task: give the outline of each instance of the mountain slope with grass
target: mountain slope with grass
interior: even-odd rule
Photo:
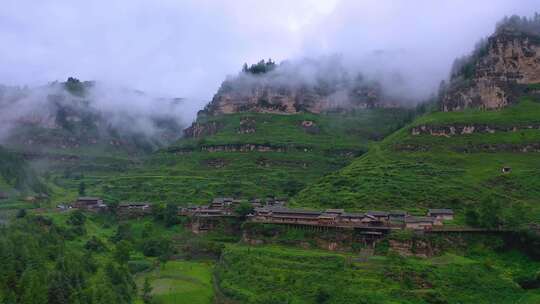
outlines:
[[[411,121],[424,107],[405,106],[389,94],[388,90],[378,82],[359,75],[350,75],[339,60],[315,60],[299,64],[266,62],[264,60],[250,67],[246,65],[238,75],[225,80],[210,103],[198,113],[196,121],[184,131],[183,138],[151,155],[142,162],[114,175],[99,174],[85,175],[84,181],[89,191],[114,200],[142,200],[156,202],[183,203],[204,203],[214,197],[222,196],[244,198],[272,196],[291,197],[306,186],[324,175],[342,168],[367,151],[370,142],[378,141]],[[312,77],[306,77],[299,69],[311,67]],[[77,186],[73,182],[71,190]]]
[[[508,18],[499,23],[496,32],[485,41],[480,43],[472,54],[459,59],[454,65],[449,83],[441,86],[439,101],[441,112],[434,112],[418,118],[411,124],[384,139],[380,144],[370,147],[370,151],[342,170],[328,175],[299,193],[295,200],[296,205],[319,207],[333,207],[359,209],[392,209],[396,208],[422,212],[427,208],[439,207],[454,208],[461,214],[488,205],[519,222],[540,222],[540,123],[540,99],[538,94],[540,65],[537,59],[540,53],[540,18],[537,14],[533,19],[514,17]]]
[[[65,82],[54,82],[41,87],[25,88],[0,86],[0,126],[2,130],[0,137],[5,146],[16,152],[34,164],[43,172],[52,171],[65,173],[69,176],[70,171],[97,171],[101,170],[112,171],[122,164],[139,158],[180,138],[184,126],[178,110],[181,100],[177,99],[154,98],[142,92],[114,87],[91,81],[81,81],[71,77]],[[119,103],[130,104],[127,107]]]
[[[288,115],[265,113],[237,113],[198,118],[195,129],[186,130],[199,135],[184,138],[172,145],[153,154],[145,163],[130,171],[110,178],[87,176],[86,186],[106,196],[124,200],[143,200],[188,203],[203,203],[216,196],[228,196],[246,198],[272,196],[292,196],[304,187],[322,176],[345,166],[355,157],[366,152],[370,141],[377,140],[392,132],[411,119],[415,110],[403,109],[367,109],[343,113],[326,113],[322,114],[302,113]]]
[[[0,191],[8,195],[23,192],[46,193],[45,186],[40,181],[32,169],[31,170],[26,161],[16,154],[11,152],[0,146]]]
[[[538,99],[526,97],[517,104],[499,111],[468,110],[461,112],[441,112],[428,114],[417,119],[411,124],[388,137],[379,144],[372,146],[369,152],[345,168],[329,175],[300,192],[296,198],[295,203],[302,206],[366,209],[374,208],[387,209],[399,208],[414,210],[435,207],[447,207],[463,211],[465,207],[476,206],[485,196],[501,201],[505,209],[519,208],[524,219],[540,222],[540,131],[540,103]]]
[[[486,242],[472,241],[467,250],[453,250],[443,255],[424,259],[414,258],[404,258],[394,254],[374,256],[362,261],[357,261],[353,256],[328,252],[273,246],[263,246],[251,247],[235,245],[227,246],[216,269],[216,279],[222,292],[229,298],[240,303],[411,303],[537,303],[540,298],[539,289],[529,288],[524,283],[530,276],[534,282],[539,263],[514,250],[493,250]]]

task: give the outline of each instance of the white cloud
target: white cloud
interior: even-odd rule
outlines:
[[[110,0],[79,1],[61,0],[3,0],[0,14],[0,84],[42,84],[55,79],[62,80],[72,75],[84,79],[95,79],[158,93],[195,98],[194,107],[202,107],[210,98],[226,75],[236,73],[243,62],[252,62],[269,57],[279,60],[296,57],[334,53],[341,53],[352,58],[376,49],[405,51],[404,64],[425,68],[430,78],[444,76],[452,59],[471,49],[477,39],[490,33],[498,19],[510,14],[529,14],[540,9],[538,0],[509,0],[406,0],[400,1],[366,0],[296,1],[210,0],[176,1]]]

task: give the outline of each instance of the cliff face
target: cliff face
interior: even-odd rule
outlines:
[[[210,103],[197,114],[199,119],[188,128],[184,130],[184,136],[190,138],[198,138],[214,134],[222,127],[214,122],[205,122],[199,118],[244,112],[282,114],[309,113],[320,113],[332,111],[346,111],[354,109],[387,108],[399,107],[403,99],[390,96],[377,81],[365,80],[361,77],[354,78],[342,77],[329,78],[314,80],[305,80],[299,75],[282,75],[279,69],[268,74],[258,75],[252,75],[244,72],[234,78],[230,78],[224,81]],[[255,127],[248,121],[242,121],[238,133],[255,133]],[[307,132],[317,132],[317,126],[304,126]]]
[[[462,73],[452,80],[442,98],[442,111],[456,111],[468,108],[499,109],[515,102],[527,89],[528,85],[540,83],[540,37],[509,29],[499,31],[489,38],[480,53],[479,57],[468,63],[473,71],[468,77]]]
[[[342,76],[330,79],[304,80],[301,75],[282,75],[278,69],[267,74],[261,75],[251,75],[247,73],[242,73],[236,77],[224,81],[222,85],[209,104],[199,114],[214,116],[215,115],[243,112],[255,112],[264,113],[287,114],[302,112],[319,113],[332,110],[342,110],[358,108],[393,107],[399,106],[397,100],[386,95],[380,84],[374,81],[367,81],[360,77],[353,79]]]
[[[322,92],[317,88],[304,86],[300,87],[292,88],[284,86],[277,86],[270,84],[253,84],[249,88],[238,90],[234,90],[220,89],[203,113],[211,115],[227,114],[241,112],[251,112],[285,114],[291,114],[301,112],[319,113],[330,110],[342,109],[359,108],[394,107],[398,106],[397,102],[384,97],[381,90],[378,85],[360,87],[353,90],[342,89],[330,92]]]

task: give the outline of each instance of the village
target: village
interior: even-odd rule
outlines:
[[[287,207],[287,198],[277,198],[253,199],[249,201],[231,198],[215,198],[207,205],[178,207],[178,215],[189,218],[188,222],[194,234],[211,230],[218,225],[221,219],[230,218],[238,218],[247,222],[267,224],[287,225],[293,227],[317,230],[340,229],[354,229],[367,231],[373,234],[384,234],[392,230],[409,229],[420,231],[429,231],[436,227],[442,227],[445,221],[454,219],[454,212],[450,209],[429,209],[425,216],[412,215],[405,211],[398,210],[386,211],[369,211],[362,213],[355,213],[347,212],[343,209],[310,210],[304,209],[295,209]],[[116,214],[122,218],[135,218],[150,215],[152,211],[152,204],[148,202],[124,202],[116,206]],[[58,208],[63,210],[72,209],[79,209],[94,212],[105,211],[109,208],[102,199],[95,197],[80,197],[70,205],[59,205]],[[239,214],[238,209],[241,205],[248,206],[246,214]]]

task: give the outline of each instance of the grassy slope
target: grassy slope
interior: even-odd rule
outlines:
[[[299,193],[295,204],[309,206],[342,207],[357,209],[380,208],[402,208],[412,210],[417,210],[429,207],[449,207],[459,209],[469,203],[476,203],[485,195],[496,195],[503,198],[506,204],[521,204],[532,209],[532,213],[524,214],[536,221],[540,221],[540,153],[480,152],[463,153],[458,151],[462,148],[484,144],[527,144],[540,142],[540,130],[536,129],[514,132],[504,132],[498,131],[492,134],[475,134],[453,136],[449,138],[426,135],[412,136],[410,130],[415,125],[446,125],[471,123],[510,126],[531,124],[540,122],[540,103],[527,98],[517,105],[500,111],[469,110],[465,112],[434,113],[421,117],[409,126],[404,128],[385,139],[380,145],[373,146],[367,154],[359,158],[342,170],[328,175]],[[503,166],[509,166],[513,168],[511,174],[502,174],[501,170]],[[405,145],[420,147],[414,151],[406,151],[399,148]]]
[[[342,152],[346,151],[360,154],[366,151],[369,139],[379,138],[398,128],[410,116],[408,111],[395,109],[361,111],[350,114],[338,114],[316,115],[310,114],[280,115],[249,113],[241,113],[209,118],[220,122],[222,126],[218,133],[201,139],[183,139],[173,146],[155,153],[144,165],[127,172],[117,172],[113,175],[85,175],[85,182],[94,193],[100,193],[107,197],[123,200],[127,199],[172,202],[189,202],[202,203],[213,197],[220,195],[243,197],[263,196],[267,195],[286,196],[293,194],[307,184],[328,173],[336,170],[348,164],[352,158],[343,156]],[[256,144],[290,148],[285,152],[201,152],[201,146],[232,145],[237,144]],[[256,132],[249,134],[239,134],[240,120],[247,117],[254,120]],[[317,134],[311,134],[303,130],[301,123],[305,120],[314,121],[321,131]],[[173,153],[180,149],[192,151],[187,153]],[[224,165],[219,167],[211,165],[216,162]]]
[[[26,162],[36,173],[42,176],[42,181],[47,185],[47,192],[51,197],[50,206],[71,201],[77,196],[79,184],[85,175],[111,176],[124,171],[138,163],[141,158],[148,154],[144,149],[131,143],[119,146],[110,143],[119,142],[117,138],[106,136],[99,137],[95,130],[86,132],[75,132],[63,129],[48,129],[33,125],[28,125],[17,128],[11,139],[7,144],[14,155],[18,154],[21,159],[23,155],[30,156]],[[37,138],[44,143],[29,145],[25,142],[32,140],[36,141]],[[88,139],[96,139],[95,143],[88,143]],[[84,129],[81,125],[77,127]]]
[[[356,263],[344,255],[327,252],[268,246],[260,247],[248,247],[233,245],[226,248],[217,270],[220,287],[225,294],[241,303],[423,303],[536,303],[540,298],[538,290],[525,291],[512,280],[532,269],[538,269],[540,265],[515,252],[497,254],[492,251],[484,250],[468,254],[446,254],[442,256],[426,259],[374,256],[366,262]]]
[[[43,190],[43,186],[33,171],[29,167],[27,162],[16,154],[6,150],[0,146],[0,191],[6,192],[17,191],[39,192]]]
[[[213,288],[211,282],[211,276],[212,264],[205,262],[177,261],[169,261],[163,265],[156,267],[155,258],[151,257],[145,257],[138,249],[136,243],[140,241],[142,230],[150,225],[153,230],[152,235],[159,235],[169,239],[187,232],[179,225],[168,228],[147,218],[135,220],[123,221],[122,224],[129,224],[133,233],[133,241],[130,261],[146,263],[153,266],[148,270],[136,273],[134,278],[138,287],[137,291],[140,295],[145,277],[149,279],[153,288],[153,297],[161,303],[184,303],[205,304],[210,303],[213,295]],[[75,251],[84,253],[87,241],[94,237],[102,241],[106,249],[100,252],[93,252],[92,255],[99,260],[105,260],[113,257],[115,246],[111,239],[120,224],[108,217],[91,214],[86,214],[87,218],[84,225],[86,233],[66,242],[66,246]],[[71,212],[56,213],[50,212],[45,215],[52,219],[58,226],[69,228],[67,221]],[[142,303],[142,299],[137,298],[136,303]]]
[[[141,290],[146,278],[151,282],[153,298],[159,303],[166,304],[170,303],[179,304],[208,304],[212,303],[213,293],[213,289],[211,280],[212,276],[212,264],[203,262],[181,261],[169,261],[164,266],[149,272],[139,273],[136,278],[137,284]],[[135,303],[143,303],[142,300]]]

